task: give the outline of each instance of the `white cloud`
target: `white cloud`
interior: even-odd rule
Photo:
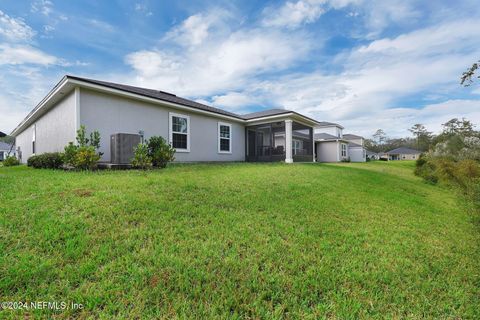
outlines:
[[[189,17],[178,27],[174,29],[167,35],[166,39],[175,39],[179,44],[187,46],[195,46],[200,44],[207,38],[208,34],[208,30],[212,22],[212,20],[204,17],[200,14],[196,15],[193,15]]]
[[[342,122],[350,131],[366,134],[374,128],[382,127],[392,135],[408,134],[407,127],[419,122],[431,125],[433,130],[437,130],[439,124],[463,112],[474,121],[480,121],[478,113],[471,111],[476,101],[466,99],[450,100],[448,105],[441,102],[449,97],[449,92],[457,92],[462,89],[458,84],[458,77],[468,64],[480,54],[480,40],[475,33],[480,27],[480,20],[471,19],[443,22],[391,38],[379,39],[338,55],[329,62],[333,65],[344,68],[343,72],[325,74],[321,69],[293,74],[286,71],[305,59],[314,59],[310,54],[313,45],[309,35],[300,29],[263,27],[251,28],[241,26],[236,31],[225,30],[220,27],[222,22],[233,28],[234,24],[229,21],[222,21],[207,12],[193,15],[172,30],[162,42],[162,47],[134,52],[127,56],[125,61],[133,68],[136,75],[135,83],[193,97],[228,110],[241,113],[260,106],[292,109],[317,119]],[[417,15],[408,2],[398,15],[387,15],[386,21],[410,19]],[[329,1],[329,6],[333,8],[360,7],[364,0],[346,1]],[[423,108],[411,103],[404,104],[405,98],[416,96],[420,106],[429,100],[439,102]],[[390,6],[379,6],[379,11],[390,12],[398,3],[390,1]],[[181,43],[180,49],[164,50],[171,42]],[[198,30],[197,34],[189,33],[190,28]],[[365,16],[366,8],[362,8],[359,12]],[[185,51],[182,47],[195,48]],[[377,31],[383,28],[379,22]]]
[[[0,65],[17,65],[26,64],[47,65],[51,65],[56,64],[60,61],[56,57],[48,54],[29,45],[18,45],[0,44]]]
[[[140,3],[136,3],[134,9],[135,7],[135,11],[143,14],[148,17],[153,15],[153,12],[149,10],[149,9],[146,3],[144,3],[138,2]]]
[[[230,34],[230,25],[238,23],[237,22],[234,15],[227,10],[215,8],[203,13],[200,13],[190,16],[177,26],[170,30],[163,39],[163,42],[173,41],[174,42],[182,47],[186,47],[192,49],[204,43],[209,38],[217,38]]]
[[[425,125],[429,131],[436,133],[440,133],[442,124],[453,118],[461,118],[465,117],[474,123],[480,124],[480,100],[459,99],[454,100],[449,100],[435,104],[430,104],[418,109],[412,108],[394,108],[382,110],[375,112],[370,115],[347,120],[343,122],[348,131],[358,133],[369,139],[376,129],[381,128],[391,137],[398,137],[410,135],[408,128],[417,123],[421,123]],[[368,126],[364,125],[367,121]]]
[[[0,35],[5,38],[9,41],[19,42],[24,41],[29,41],[35,36],[36,32],[24,22],[24,20],[20,18],[14,18],[9,16],[0,10]]]
[[[300,0],[296,2],[287,1],[285,4],[278,8],[269,7],[264,10],[264,16],[263,25],[267,26],[295,28],[305,24],[311,23],[317,20],[326,10],[321,6],[325,4],[326,0]]]
[[[105,32],[113,32],[115,31],[115,27],[108,23],[107,22],[95,19],[89,19],[85,21],[92,27],[98,29],[100,29]]]
[[[378,37],[384,29],[393,24],[403,24],[414,21],[420,17],[420,13],[415,7],[414,1],[410,0],[391,0],[387,1],[381,0],[299,0],[295,2],[289,1],[278,7],[267,7],[264,11],[262,25],[270,27],[278,27],[297,28],[303,25],[315,22],[325,13],[330,10],[340,10],[348,8],[346,15],[350,17],[362,18],[365,30],[358,31],[354,31],[356,37],[371,39]]]
[[[420,17],[420,13],[414,7],[414,3],[410,0],[392,0],[386,1],[381,0],[377,1],[365,1],[361,4],[364,10],[366,28],[370,31],[366,36],[366,38],[376,38],[384,29],[390,25],[396,25],[414,21]]]
[[[36,0],[32,2],[31,7],[31,12],[39,12],[44,15],[48,17],[53,10],[53,2],[52,2],[48,0]]]
[[[257,98],[253,97],[253,96],[238,92],[228,92],[228,93],[220,95],[213,96],[211,104],[218,107],[227,109],[234,112],[241,113],[247,112],[247,106],[251,106],[253,105],[257,106],[261,106],[262,102]]]
[[[275,30],[266,31],[262,29],[241,30],[229,33],[216,29],[207,37],[202,35],[190,38],[189,45],[195,45],[195,50],[186,50],[182,49],[167,51],[156,48],[134,52],[126,56],[125,62],[132,67],[137,75],[136,80],[137,84],[160,88],[164,90],[189,95],[205,95],[214,94],[222,90],[228,90],[245,86],[249,78],[263,73],[287,69],[309,52],[310,45],[304,34],[289,35]],[[185,36],[182,32],[178,32],[178,28],[174,28],[174,32],[170,33],[168,40],[176,43]],[[216,22],[211,24],[219,28],[220,23]],[[185,28],[185,23],[181,23],[181,28]]]

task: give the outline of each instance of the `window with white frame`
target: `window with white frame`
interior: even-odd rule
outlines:
[[[175,148],[177,152],[190,152],[190,120],[189,116],[174,113],[170,113],[169,137],[169,141],[173,148]]]
[[[221,153],[231,153],[232,147],[232,131],[231,124],[219,122],[218,125],[218,152]]]
[[[341,153],[342,157],[347,157],[347,145],[345,144],[341,144]]]

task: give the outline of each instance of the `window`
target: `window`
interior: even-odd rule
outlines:
[[[36,151],[36,125],[33,125],[32,140],[32,154],[35,155]]]
[[[303,150],[303,144],[301,140],[292,139],[293,151],[293,155],[301,155]]]
[[[226,123],[219,122],[218,125],[218,152],[221,153],[231,153],[231,135],[232,137],[231,129],[231,125]]]
[[[177,152],[190,152],[190,119],[188,116],[172,113],[170,113],[170,124],[169,129],[170,127],[169,137],[170,143],[174,149],[175,148]]]
[[[345,144],[341,144],[341,153],[342,157],[347,157],[347,145]]]

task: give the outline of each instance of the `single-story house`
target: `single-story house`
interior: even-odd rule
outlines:
[[[333,135],[328,133],[321,132],[314,134],[314,138],[316,143],[316,160],[319,162],[335,162],[344,161],[349,158],[348,153],[348,142],[342,138]],[[322,128],[317,128],[314,130],[322,130]]]
[[[341,161],[364,162],[366,161],[366,150],[363,145],[364,141],[363,137],[351,134],[343,134],[343,126],[335,123],[327,122],[321,122],[314,128],[314,137],[316,144],[316,149],[317,151],[316,158],[318,162],[337,162]]]
[[[422,152],[420,151],[404,147],[400,147],[389,151],[384,154],[384,158],[385,157],[389,160],[417,160]]]
[[[360,136],[353,134],[345,134],[344,133],[343,138],[349,142],[348,148],[349,153],[350,161],[355,162],[365,162],[367,159],[367,151],[365,147],[364,148],[364,143],[365,139],[361,136]]]
[[[15,156],[15,146],[12,145],[4,142],[0,141],[0,161],[1,161],[5,160],[8,155]]]
[[[103,154],[101,162],[111,162],[111,148],[115,145],[111,141],[117,133],[140,135],[147,139],[152,136],[163,136],[176,150],[175,159],[180,162],[219,161],[259,161],[311,162],[315,161],[315,154],[318,159],[324,159],[323,152],[329,152],[329,148],[316,149],[317,144],[314,138],[314,129],[329,130],[323,123],[296,112],[282,109],[274,109],[241,115],[179,97],[174,94],[162,91],[72,76],[65,76],[11,133],[16,139],[17,150],[21,162],[25,163],[31,155],[49,152],[62,151],[69,142],[75,142],[76,132],[83,124],[88,132],[98,130],[101,137],[100,150]],[[341,146],[342,157],[348,157]],[[335,154],[332,159],[340,160]]]
[[[379,154],[369,150],[366,150],[366,153],[367,159],[372,160],[379,160],[380,158]]]

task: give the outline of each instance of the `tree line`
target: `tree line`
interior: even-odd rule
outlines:
[[[480,137],[480,131],[476,131],[473,123],[465,118],[460,119],[454,118],[441,125],[442,129],[441,133],[436,135],[427,129],[425,125],[421,124],[416,124],[408,129],[412,134],[412,137],[396,138],[389,138],[385,131],[383,129],[379,129],[373,134],[371,139],[365,139],[365,146],[368,150],[379,153],[388,151],[400,147],[406,147],[425,152],[431,149],[435,146],[450,140],[453,148],[456,143],[456,148],[462,148],[463,144],[461,143],[462,137]]]

